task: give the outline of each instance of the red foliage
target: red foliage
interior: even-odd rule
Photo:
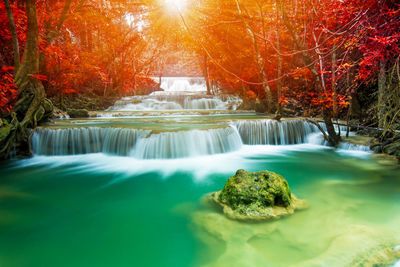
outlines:
[[[42,55],[41,73],[30,76],[43,82],[48,95],[93,93],[97,95],[147,93],[157,89],[157,85],[149,76],[153,68],[177,49],[190,49],[202,57],[206,55],[210,82],[218,92],[237,94],[250,99],[265,98],[265,82],[271,89],[275,102],[281,105],[294,105],[309,109],[333,109],[333,91],[337,91],[337,102],[340,109],[347,108],[350,91],[354,93],[354,84],[374,81],[381,65],[390,66],[400,55],[400,5],[394,0],[377,1],[373,0],[301,0],[295,1],[281,0],[287,16],[286,21],[292,25],[290,30],[284,21],[282,10],[276,10],[276,6],[261,2],[262,10],[251,1],[240,1],[245,16],[244,21],[235,3],[222,0],[198,1],[202,9],[221,12],[197,12],[197,16],[187,15],[190,34],[177,24],[171,24],[171,16],[151,12],[159,12],[160,8],[154,8],[129,1],[113,0],[105,4],[101,1],[72,1],[64,21],[60,22],[60,17],[66,1],[37,1],[39,28],[39,44]],[[2,66],[13,66],[11,38],[4,4],[0,1],[0,62]],[[17,96],[10,69],[3,67],[1,71],[1,112],[9,112]],[[24,47],[26,28],[26,16],[20,1],[11,1],[16,24],[21,53]],[[130,16],[149,27],[143,32],[126,20]],[[300,41],[295,42],[293,32],[297,34]],[[276,93],[279,87],[283,87],[281,94]],[[282,69],[278,75],[278,66]]]
[[[8,114],[13,110],[16,99],[17,101],[18,95],[18,91],[13,81],[13,75],[12,73],[14,69],[13,67],[9,67],[3,66],[0,70],[0,112],[3,116],[4,115]]]
[[[30,77],[37,80],[43,81],[47,81],[47,77],[45,75],[35,74],[30,74],[29,77]]]

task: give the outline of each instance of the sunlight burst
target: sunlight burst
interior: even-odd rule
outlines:
[[[184,10],[187,6],[187,0],[164,0],[165,2],[166,7],[170,10],[176,12],[183,12]]]

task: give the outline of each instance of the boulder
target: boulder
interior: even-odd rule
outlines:
[[[89,113],[88,110],[84,109],[69,109],[68,111],[68,115],[72,118],[87,118],[89,117]]]
[[[272,219],[291,214],[297,209],[307,208],[307,202],[296,198],[291,192],[287,182],[283,177],[275,173],[267,171],[255,172],[248,172],[244,170],[238,170],[234,176],[230,177],[222,190],[208,195],[206,199],[220,207],[228,218],[232,219],[254,221],[265,220]]]
[[[392,155],[396,157],[400,160],[400,141],[395,142],[391,143],[385,145],[383,149],[384,152],[390,155]]]
[[[12,125],[7,122],[7,120],[0,118],[0,143],[2,143],[6,140],[9,135],[11,131]]]

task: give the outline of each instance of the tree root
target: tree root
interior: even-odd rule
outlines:
[[[322,133],[325,140],[325,141],[329,142],[329,137],[325,131],[317,121],[307,118],[306,117],[305,121],[310,123],[316,126],[321,132]]]

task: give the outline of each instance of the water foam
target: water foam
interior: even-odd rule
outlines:
[[[306,144],[301,145],[283,146],[258,145],[252,146],[244,145],[238,150],[223,154],[203,155],[184,158],[168,159],[143,159],[113,155],[112,154],[98,153],[84,155],[50,156],[37,155],[32,158],[20,161],[21,167],[38,166],[36,165],[45,166],[51,168],[57,168],[63,166],[70,166],[72,171],[81,172],[92,171],[98,173],[122,174],[123,179],[129,178],[133,175],[138,175],[146,173],[158,173],[161,177],[166,178],[177,172],[185,172],[193,174],[193,178],[199,182],[210,175],[217,174],[231,175],[233,171],[241,168],[248,169],[259,159],[266,162],[270,161],[274,161],[276,156],[281,156],[291,152],[300,151],[316,151],[329,148],[321,146]]]

